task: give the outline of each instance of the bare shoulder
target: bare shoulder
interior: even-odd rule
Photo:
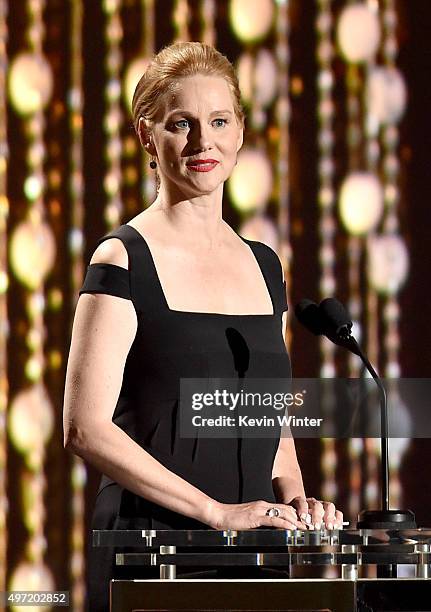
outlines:
[[[90,264],[99,263],[110,263],[124,268],[127,270],[129,267],[129,260],[127,251],[124,245],[120,239],[114,237],[103,241],[102,243],[98,245],[93,254],[90,261]]]

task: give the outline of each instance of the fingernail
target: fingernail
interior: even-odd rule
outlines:
[[[305,519],[307,524],[310,524],[311,522],[311,518],[310,514],[308,514],[306,515],[306,519]]]
[[[313,524],[309,524],[309,530],[314,530],[314,525]]]
[[[331,530],[333,529],[333,525],[332,523],[328,523],[328,529]]]
[[[306,513],[302,513],[301,512],[300,517],[302,520],[306,520],[307,516],[307,514]]]
[[[314,525],[314,526],[316,530],[320,530],[321,528],[321,523],[317,522]]]

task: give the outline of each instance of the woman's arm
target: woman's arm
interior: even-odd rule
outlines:
[[[73,327],[71,345],[67,369],[64,402],[64,445],[118,483],[134,493],[172,510],[209,524],[213,500],[201,491],[166,468],[136,443],[120,428],[111,421],[121,386],[125,362],[137,329],[136,315],[132,302],[118,297],[101,294],[83,294],[78,301]]]
[[[305,498],[305,494],[301,471],[297,459],[293,438],[289,437],[281,437],[273,466],[272,477],[272,483],[275,496],[277,501],[287,504],[296,497],[300,497]]]

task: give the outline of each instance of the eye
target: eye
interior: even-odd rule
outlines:
[[[222,118],[218,118],[214,120],[213,123],[216,122],[223,122],[220,126],[220,124],[216,127],[221,127],[227,124],[229,122],[226,119]]]
[[[180,129],[183,129],[183,127],[178,124],[184,124],[184,123],[188,124],[189,123],[188,120],[184,119],[173,123],[174,127],[180,127]]]

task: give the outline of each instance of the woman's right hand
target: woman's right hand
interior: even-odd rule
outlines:
[[[208,523],[216,530],[233,529],[237,530],[258,528],[263,526],[290,529],[307,529],[306,523],[299,519],[296,510],[292,506],[280,503],[270,503],[266,501],[261,500],[237,504],[225,504],[217,502],[213,504]],[[271,508],[277,508],[281,514],[277,517],[267,516],[266,512]]]

